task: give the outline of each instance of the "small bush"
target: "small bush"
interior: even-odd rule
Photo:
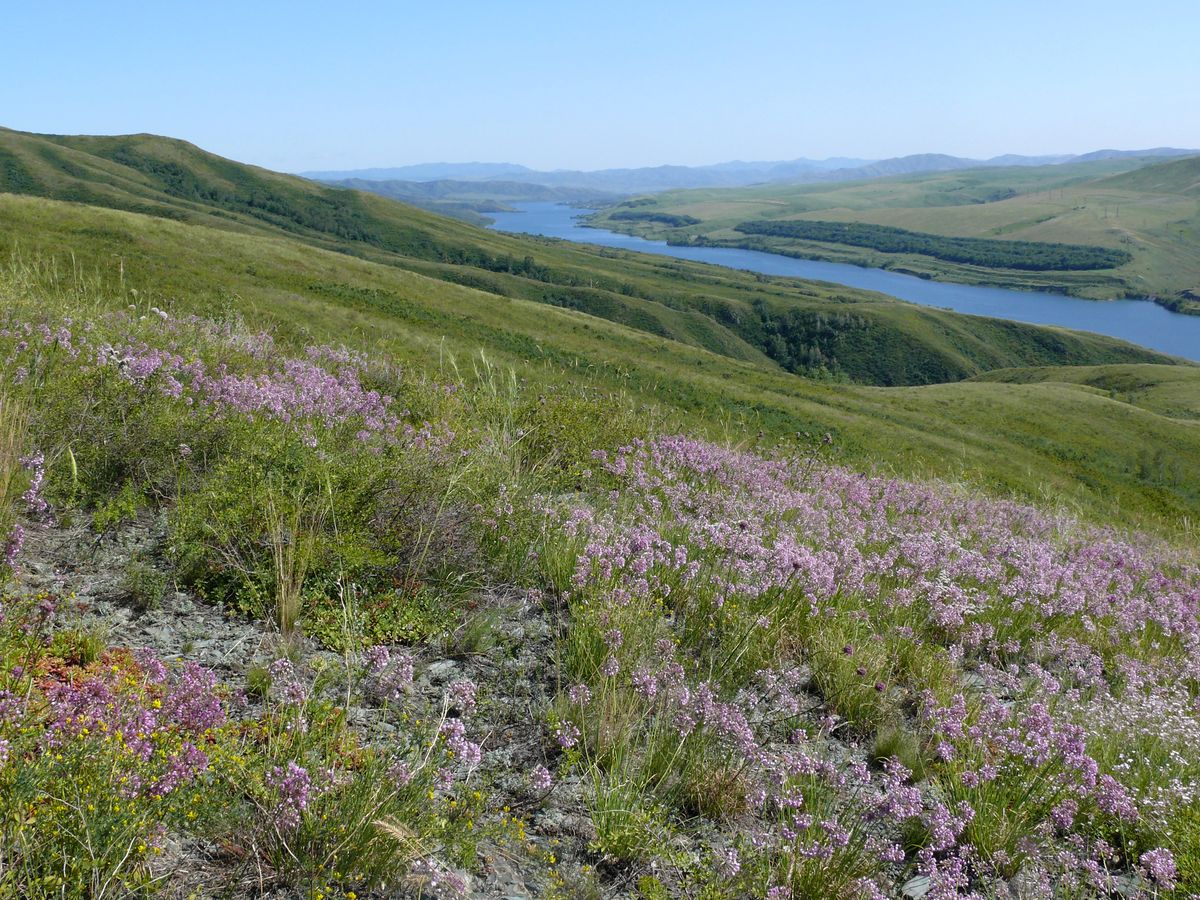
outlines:
[[[894,758],[909,771],[915,781],[921,781],[927,776],[927,762],[926,753],[920,738],[903,724],[882,724],[875,735],[871,754],[874,762],[879,765]]]
[[[153,565],[135,557],[126,564],[119,586],[120,597],[137,610],[142,612],[158,608],[166,594],[169,586],[169,581],[166,575]]]
[[[600,777],[595,783],[589,799],[589,809],[596,832],[595,849],[604,855],[623,862],[629,862],[647,858],[662,843],[664,832],[662,816],[635,785],[622,774]]]
[[[263,666],[253,666],[246,673],[246,691],[249,696],[262,700],[267,698],[272,682],[269,670]]]
[[[107,646],[107,636],[103,631],[91,628],[69,627],[54,632],[47,652],[51,656],[58,657],[69,665],[87,668],[100,660]]]
[[[140,492],[131,481],[126,481],[118,493],[100,502],[92,513],[92,529],[102,535],[114,528],[133,522],[145,502]]]

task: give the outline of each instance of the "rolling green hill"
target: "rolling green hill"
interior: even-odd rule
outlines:
[[[1009,167],[887,179],[841,185],[764,186],[742,189],[675,192],[633,200],[639,212],[661,217],[633,222],[621,218],[622,206],[611,207],[593,218],[604,227],[679,242],[708,242],[897,269],[944,280],[1063,291],[1086,297],[1151,297],[1180,312],[1200,312],[1200,177],[1200,157],[1165,162],[1147,158],[1103,160],[1044,167]],[[933,247],[935,237],[1097,248],[1117,254],[1106,268],[1070,272],[1054,264],[1040,270],[979,264],[874,243],[866,246],[811,237],[810,221],[828,230],[837,222],[916,232]],[[690,217],[699,223],[672,229],[662,217]],[[805,225],[797,234],[788,234],[790,222]]]
[[[6,304],[67,294],[71,304],[161,306],[175,314],[236,315],[294,345],[326,340],[374,350],[417,370],[471,369],[481,354],[548,392],[617,392],[672,427],[738,441],[830,432],[844,460],[907,474],[935,474],[1077,510],[1089,516],[1177,530],[1200,516],[1200,437],[1189,397],[1200,396],[1200,367],[1164,365],[1165,357],[1105,338],[925,309],[874,294],[560,242],[494,234],[377,197],[329,188],[219,159],[181,142],[152,137],[53,139],[2,132],[4,188],[33,196],[0,195],[0,250],[10,262],[2,284]],[[1068,367],[1020,377],[1012,370],[1066,362],[1134,366],[1146,387],[1137,395],[1175,398],[1136,403],[1127,392],[1081,387]],[[887,387],[796,377],[796,352],[811,346],[816,369],[879,384],[946,382],[1001,369],[995,380]]]
[[[335,341],[389,355],[404,366],[436,372],[451,365],[468,372],[482,351],[492,363],[513,367],[521,379],[548,392],[618,392],[644,408],[648,419],[740,443],[758,432],[765,441],[797,432],[832,433],[838,454],[850,463],[908,474],[939,475],[1119,522],[1138,522],[1175,531],[1200,516],[1200,431],[1195,422],[1066,383],[1068,376],[1024,384],[974,382],[890,388],[824,383],[788,374],[767,359],[748,350],[739,358],[569,309],[448,282],[436,265],[426,273],[312,246],[295,238],[245,233],[42,198],[0,197],[0,231],[11,266],[0,281],[5,305],[22,298],[67,294],[73,306],[158,305],[176,314],[241,315],[253,326],[270,328],[287,344]],[[1146,365],[1145,377],[1200,397],[1200,366]]]
[[[1159,164],[1119,175],[1109,177],[1097,183],[1097,186],[1120,190],[1130,190],[1156,194],[1173,194],[1200,197],[1200,157],[1188,157],[1177,161]]]
[[[993,371],[977,377],[975,381],[1013,384],[1054,383],[1077,385],[1103,396],[1176,419],[1200,421],[1200,371],[1192,367],[1169,369],[1152,365],[1113,365],[1092,367],[1044,367]]]
[[[338,189],[223,159],[187,143],[149,135],[110,137],[42,136],[0,129],[0,191],[122,210],[245,234],[289,237],[314,247],[350,254],[496,295],[574,309],[650,334],[730,357],[789,371],[880,385],[924,384],[960,380],[992,369],[1036,365],[1166,361],[1166,357],[1114,340],[1093,335],[968,316],[896,302],[876,294],[786,279],[772,279],[724,269],[489,232],[366,193]],[[86,241],[40,242],[50,252],[86,251]],[[39,243],[38,231],[24,236],[15,228],[10,239]]]

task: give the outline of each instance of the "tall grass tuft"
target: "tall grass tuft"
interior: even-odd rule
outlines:
[[[21,458],[27,431],[27,418],[19,404],[0,392],[0,550],[6,544],[12,531],[15,517],[14,502],[21,492],[17,486],[23,468]]]
[[[274,566],[275,584],[274,606],[276,622],[283,636],[292,636],[299,618],[303,587],[317,548],[318,539],[325,517],[325,505],[306,505],[302,496],[285,498],[272,484],[267,491],[267,522]]]

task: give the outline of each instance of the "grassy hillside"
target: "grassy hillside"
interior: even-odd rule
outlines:
[[[740,190],[677,192],[636,200],[640,212],[697,218],[701,223],[673,230],[648,221],[635,224],[610,217],[622,207],[600,213],[595,221],[608,227],[681,242],[699,240],[746,245],[748,240],[761,249],[899,269],[946,280],[1065,291],[1086,297],[1151,296],[1179,311],[1193,311],[1200,284],[1200,201],[1196,189],[1197,158],[1162,163],[1149,159],[1119,159],[1030,168],[1010,167],[892,179],[839,186],[760,187]],[[966,265],[912,253],[885,253],[844,244],[782,238],[748,238],[734,229],[744,221],[757,227],[796,220],[861,223],[957,238],[1097,246],[1133,256],[1127,263],[1094,272],[1026,271]]]
[[[115,137],[61,137],[0,131],[0,191],[118,209],[248,234],[283,236],[506,297],[579,310],[638,330],[738,359],[772,363],[784,370],[877,384],[921,384],[958,380],[995,368],[1032,365],[1167,361],[1163,357],[1108,338],[967,316],[890,301],[878,295],[667,260],[492,233],[368,194],[337,189],[222,159],[186,143],[147,135]],[[20,239],[55,252],[89,253],[93,238],[105,253],[124,253],[100,233],[84,239],[43,241],[44,229],[34,228]],[[41,219],[51,225],[57,214],[46,212]]]
[[[1173,418],[1184,420],[1200,420],[1200,369],[1182,367],[1171,369],[1160,366],[1116,365],[1091,367],[1043,367],[995,371],[977,377],[976,381],[997,383],[1024,384],[1052,382],[1080,386],[1104,396]]]
[[[1120,175],[1111,176],[1099,182],[1098,186],[1121,190],[1140,191],[1155,194],[1173,194],[1200,197],[1200,157],[1189,157],[1177,161],[1159,164]]]
[[[244,234],[92,207],[28,198],[0,197],[0,232],[12,241],[2,252],[19,252],[18,286],[8,291],[81,293],[95,304],[165,306],[175,314],[240,315],[294,343],[343,342],[385,353],[407,366],[438,371],[456,363],[466,370],[479,350],[551,393],[564,387],[620,392],[682,426],[715,435],[829,433],[845,459],[909,474],[936,474],[1122,521],[1142,521],[1173,529],[1200,514],[1200,435],[1193,424],[1067,385],[958,383],[916,388],[883,388],[827,383],[794,377],[743,343],[741,356],[708,349],[570,309],[448,282],[442,267],[430,265],[426,273],[316,248],[293,239]],[[1195,373],[1197,367],[1149,366],[1148,371]],[[874,300],[889,309],[907,307]]]
[[[694,435],[717,424],[595,389],[603,381],[522,362],[519,373],[398,363],[388,346],[422,318],[391,315],[443,302],[470,317],[495,298],[407,273],[392,303],[358,310],[378,320],[375,347],[313,343],[302,322],[270,335],[239,319],[240,297],[219,317],[190,316],[187,295],[164,300],[72,271],[58,281],[18,266],[0,276],[0,896],[25,900],[147,898],[627,897],[789,900],[900,897],[927,883],[932,897],[1010,895],[1007,884],[1037,882],[1081,896],[1191,897],[1200,889],[1196,677],[1200,664],[1200,569],[1194,547],[989,497],[944,482],[908,481],[830,462],[839,441],[738,449]],[[1043,385],[961,384],[893,390],[857,389],[860,403],[885,394],[888,411],[939,401],[960,416],[968,393],[984,401],[988,418],[1048,420]],[[275,240],[144,219],[151,244],[160,230],[273,267],[276,254],[328,277],[398,271]],[[1060,419],[1076,455],[1125,444],[1164,440],[1164,416],[1104,399],[1087,408],[1087,419]],[[321,309],[285,296],[255,309],[264,321]],[[346,307],[327,303],[321,325],[354,342]],[[584,315],[538,307],[550,337]],[[894,425],[875,415],[877,439],[896,438]]]
[[[874,378],[928,376],[936,363],[969,372],[982,359],[1156,357],[1111,341],[921,310],[875,296],[555,243],[495,237],[379,199],[318,189],[202,159],[193,166],[158,158],[183,146],[128,147],[95,143],[96,188],[156,214],[32,196],[0,195],[0,801],[0,898],[301,896],[349,900],[436,896],[803,898],[993,895],[1036,884],[1072,896],[1190,897],[1200,890],[1196,682],[1199,666],[1200,366],[1138,363],[995,369],[979,379],[894,388],[797,377],[774,358],[803,325]],[[117,177],[106,157],[132,153],[139,173]]]

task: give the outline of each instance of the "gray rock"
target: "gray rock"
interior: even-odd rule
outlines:
[[[902,895],[913,900],[919,900],[927,894],[932,886],[930,877],[925,875],[918,875],[908,880],[901,888]]]
[[[459,665],[454,660],[442,659],[430,663],[426,669],[426,675],[432,683],[436,684],[450,681],[458,677]]]

